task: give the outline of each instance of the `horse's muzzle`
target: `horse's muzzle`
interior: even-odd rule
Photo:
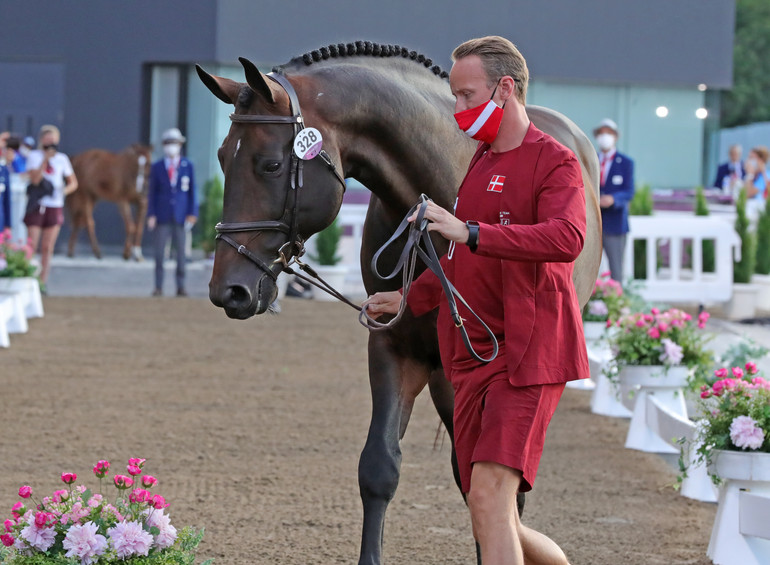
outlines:
[[[263,277],[258,281],[255,294],[248,286],[241,284],[232,284],[225,287],[221,292],[217,292],[214,286],[210,285],[209,298],[213,304],[224,309],[228,317],[236,319],[245,319],[266,312],[271,304],[275,299],[277,294],[277,288],[268,277]]]

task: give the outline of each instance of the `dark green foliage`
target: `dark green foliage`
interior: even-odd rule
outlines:
[[[733,89],[722,94],[721,111],[721,127],[730,127],[770,120],[770,98],[766,95],[770,88],[770,59],[767,55],[770,50],[770,3],[766,0],[737,0],[733,57]]]
[[[702,268],[703,272],[711,273],[715,272],[715,241],[711,239],[702,241]],[[710,215],[703,187],[699,185],[696,189],[695,212],[695,216],[706,216]]]
[[[735,283],[749,283],[755,267],[756,259],[756,238],[749,231],[749,223],[746,213],[746,192],[743,188],[740,192],[736,205],[737,217],[735,223],[735,229],[741,240],[741,260],[734,263],[734,268],[733,279]]]
[[[339,243],[342,233],[342,229],[336,218],[333,223],[319,233],[316,239],[316,248],[317,254],[311,257],[321,265],[331,266],[335,265],[341,260],[341,256],[337,255]]]
[[[220,221],[222,216],[224,190],[220,177],[216,176],[205,183],[204,190],[204,200],[201,204],[199,212],[199,220],[194,235],[194,245],[199,246],[205,253],[213,253],[216,241],[215,239],[216,235],[215,225]]]
[[[632,215],[652,215],[653,211],[653,204],[652,191],[649,184],[645,184],[635,190],[634,196],[629,205],[629,213]],[[646,279],[646,240],[633,240],[634,258],[634,266],[633,279]]]
[[[759,217],[757,228],[757,243],[756,264],[755,273],[765,275],[770,274],[770,198],[768,198],[765,204],[765,209]]]

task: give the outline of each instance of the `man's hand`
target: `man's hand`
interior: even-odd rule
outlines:
[[[185,224],[189,225],[190,227],[194,226],[197,220],[197,217],[193,215],[189,215],[185,217]]]
[[[147,219],[147,229],[151,231],[155,229],[156,225],[156,217],[154,216],[149,216]]]
[[[430,220],[428,227],[428,231],[437,231],[448,240],[463,244],[467,242],[469,235],[469,231],[465,223],[458,219],[450,212],[439,206],[430,200],[425,211],[424,218]],[[411,222],[416,220],[418,212],[416,212],[407,219]]]
[[[399,291],[390,291],[388,292],[380,292],[373,295],[366,299],[362,304],[362,309],[364,309],[370,314],[372,318],[376,319],[383,314],[389,313],[392,314],[397,314],[400,306],[402,296]]]
[[[608,208],[612,206],[613,206],[615,201],[613,196],[608,194],[605,194],[600,196],[600,207],[603,208]]]

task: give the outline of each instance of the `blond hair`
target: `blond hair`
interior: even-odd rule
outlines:
[[[504,76],[509,76],[513,78],[515,83],[515,95],[520,104],[525,104],[529,77],[527,65],[523,56],[512,42],[500,36],[488,36],[469,40],[456,47],[452,54],[452,60],[456,61],[468,56],[475,55],[479,57],[489,80],[490,88]]]
[[[751,149],[751,152],[755,153],[761,160],[765,165],[768,161],[768,158],[770,158],[770,152],[766,146],[756,146]]]
[[[46,124],[48,125],[43,125],[40,129],[38,136],[38,143],[46,135],[50,133],[55,135],[58,142],[61,138],[60,134],[60,130],[54,125]]]

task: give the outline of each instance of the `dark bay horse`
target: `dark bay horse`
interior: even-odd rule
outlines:
[[[133,144],[119,153],[115,153],[99,149],[92,149],[79,154],[73,158],[73,168],[79,181],[79,189],[67,196],[65,203],[70,215],[72,226],[68,247],[68,256],[73,257],[79,229],[86,227],[94,256],[101,259],[101,253],[96,235],[93,213],[97,200],[106,200],[116,202],[125,227],[126,236],[123,254],[124,259],[142,260],[141,245],[143,230],[147,209],[147,185],[151,166],[152,146]],[[136,209],[136,219],[132,213],[132,204]]]
[[[372,196],[364,229],[361,257],[364,283],[368,293],[399,288],[400,281],[380,281],[373,276],[369,267],[373,254],[387,240],[410,207],[425,193],[441,206],[451,210],[460,184],[476,144],[460,132],[453,118],[453,102],[445,73],[422,56],[397,46],[358,42],[330,46],[296,58],[265,76],[247,59],[240,59],[245,71],[246,84],[210,75],[198,67],[199,77],[216,97],[235,106],[231,127],[217,154],[225,177],[224,209],[210,286],[210,300],[232,318],[244,319],[265,312],[276,295],[274,276],[283,269],[282,261],[302,246],[292,240],[306,238],[330,224],[340,209],[344,188],[341,176],[355,178],[371,190]],[[370,332],[368,347],[370,383],[373,403],[368,436],[359,461],[359,484],[364,510],[360,564],[381,564],[385,513],[398,485],[401,459],[400,440],[404,436],[416,396],[427,386],[440,418],[452,438],[453,390],[445,377],[439,360],[435,314],[413,319],[407,311],[402,322],[386,332]],[[588,300],[598,271],[601,252],[601,229],[598,202],[598,161],[590,141],[573,123],[554,111],[532,106],[527,111],[534,124],[572,149],[581,161],[586,193],[588,225],[584,249],[575,264],[574,279],[582,304]],[[305,126],[317,128],[323,137],[324,154],[302,163],[291,156],[300,112]],[[395,264],[398,244],[381,257],[381,265]],[[434,244],[443,252],[447,243],[437,239]],[[288,91],[297,97],[291,105]],[[453,452],[453,468],[458,479]]]

